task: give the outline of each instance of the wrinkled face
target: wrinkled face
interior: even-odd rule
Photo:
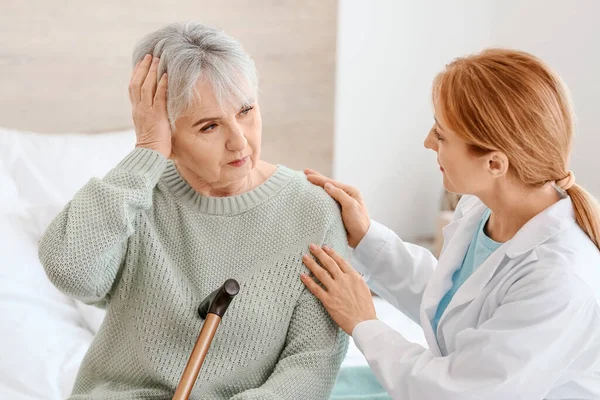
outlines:
[[[485,155],[476,155],[469,149],[469,145],[455,133],[448,129],[445,123],[443,114],[435,107],[435,121],[424,142],[425,147],[436,152],[440,169],[443,174],[443,184],[447,191],[462,194],[480,194],[490,190],[493,184],[494,173],[490,173],[495,167],[492,153]]]
[[[184,169],[198,181],[214,189],[229,187],[248,178],[260,159],[262,124],[258,103],[255,99],[245,104],[234,104],[226,103],[221,107],[210,84],[201,82],[196,86],[199,96],[187,108],[176,121],[172,145],[172,157],[180,170]]]

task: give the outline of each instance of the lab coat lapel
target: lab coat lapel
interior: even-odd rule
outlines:
[[[454,295],[447,308],[440,318],[438,329],[442,326],[445,318],[452,313],[452,311],[460,306],[469,302],[479,295],[494,276],[499,267],[510,261],[506,256],[507,242],[492,253],[463,284]]]
[[[434,317],[441,299],[452,286],[452,275],[462,264],[465,255],[479,221],[486,208],[483,204],[479,204],[461,218],[455,221],[444,228],[444,250],[441,255],[435,272],[427,287],[424,292],[421,305],[421,322],[426,338],[431,350],[439,356],[442,356],[432,327],[431,321]]]

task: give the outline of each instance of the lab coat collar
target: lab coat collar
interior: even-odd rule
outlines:
[[[575,218],[572,201],[570,196],[560,200],[537,215],[527,222],[507,244],[506,255],[512,259],[520,256],[534,249],[534,248],[547,241],[574,223],[575,223]]]
[[[575,218],[572,201],[570,196],[560,200],[534,217],[523,226],[507,244],[505,251],[507,256],[512,259],[520,256],[532,250],[537,246],[545,242],[562,231],[567,227],[575,222]],[[471,236],[476,224],[481,218],[486,208],[486,206],[479,200],[466,206],[462,211],[463,216],[444,227],[443,230],[444,242],[448,243],[450,239],[454,237],[459,225],[465,226],[465,220],[468,228],[472,228]],[[453,245],[453,252],[457,249]],[[471,237],[467,238],[470,244]]]

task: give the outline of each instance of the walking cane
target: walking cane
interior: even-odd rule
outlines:
[[[198,309],[198,313],[205,321],[201,329],[197,340],[186,366],[172,400],[187,400],[192,390],[212,341],[221,320],[234,297],[239,291],[239,283],[233,279],[228,279],[223,285],[208,296],[203,300]]]

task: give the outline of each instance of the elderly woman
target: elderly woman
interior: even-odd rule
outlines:
[[[310,184],[303,174],[261,160],[261,117],[257,99],[257,76],[253,62],[236,41],[220,32],[197,23],[172,24],[145,37],[135,48],[130,94],[137,140],[136,148],[103,179],[93,179],[80,190],[50,226],[40,242],[40,257],[51,281],[63,292],[86,303],[102,305],[107,311],[106,318],[82,363],[71,399],[171,399],[203,322],[196,313],[199,303],[228,277],[240,281],[241,291],[232,304],[212,344],[191,397],[195,399],[328,399],[347,346],[347,336],[336,326],[318,300],[297,279],[306,270],[301,259],[309,243],[326,244],[345,255],[348,245],[338,206],[322,189]]]

